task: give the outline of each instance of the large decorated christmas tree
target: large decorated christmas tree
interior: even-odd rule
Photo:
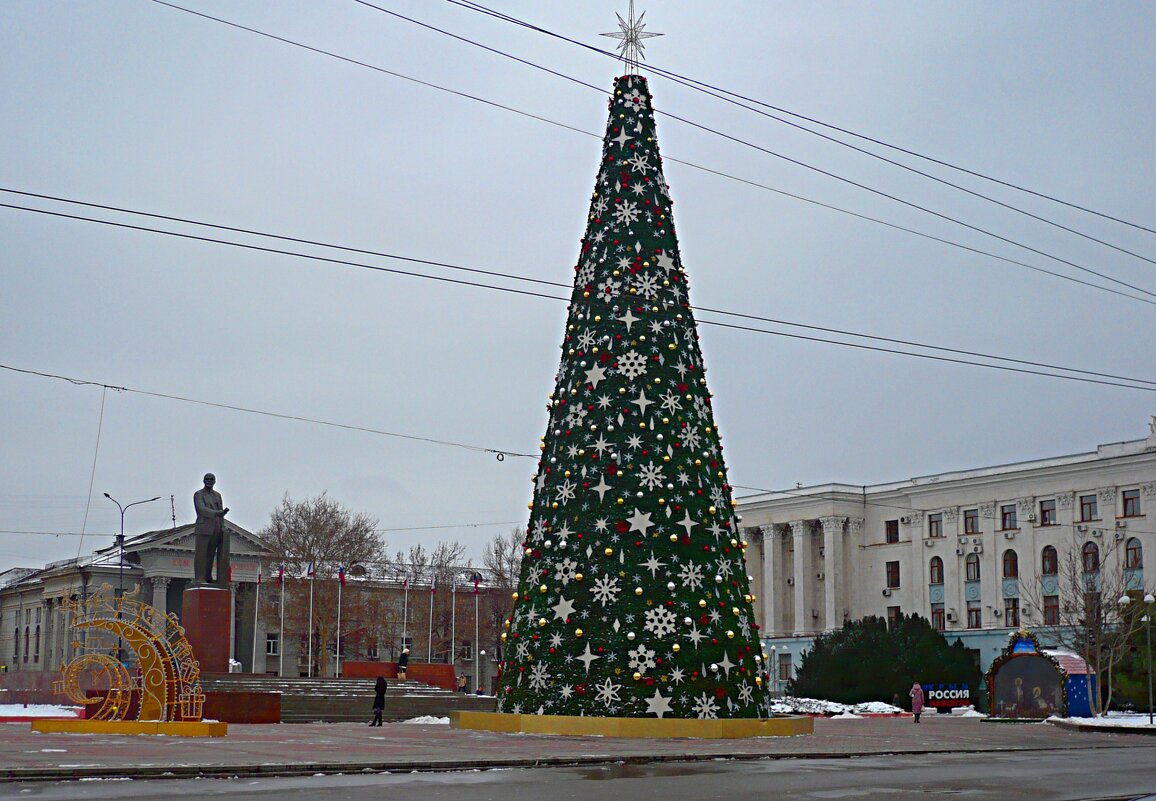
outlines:
[[[498,710],[505,713],[667,718],[756,718],[769,716],[766,674],[738,527],[672,216],[672,202],[663,175],[650,93],[645,78],[629,73],[615,81],[599,173],[580,254],[555,386],[549,402],[550,422],[542,443],[520,577],[511,616],[506,622]]]

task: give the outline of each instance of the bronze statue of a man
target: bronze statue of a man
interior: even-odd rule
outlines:
[[[230,558],[229,541],[224,525],[224,517],[230,509],[223,507],[222,495],[214,490],[216,479],[211,472],[204,476],[204,488],[194,493],[194,505],[197,516],[194,529],[195,537],[194,582],[228,587]],[[214,561],[216,565],[216,575],[214,580],[212,571]]]

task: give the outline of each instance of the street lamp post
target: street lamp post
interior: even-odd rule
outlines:
[[[125,512],[141,504],[149,504],[161,499],[161,495],[145,500],[136,500],[132,503],[121,506],[119,500],[105,492],[104,496],[117,506],[120,511],[120,532],[117,536],[117,617],[120,617],[120,604],[124,603],[125,593]],[[117,662],[124,662],[124,655],[121,651],[123,642],[117,634]]]
[[[1151,592],[1142,597],[1146,612],[1140,620],[1145,624],[1146,642],[1146,654],[1148,689],[1149,724],[1153,726],[1153,679],[1151,637],[1151,620],[1156,602],[1156,597]],[[1127,606],[1132,600],[1129,596],[1125,595],[1119,599],[1120,605]]]
[[[777,646],[773,645],[770,647],[771,657],[771,683],[772,691],[776,693],[779,691],[778,682],[778,651]]]

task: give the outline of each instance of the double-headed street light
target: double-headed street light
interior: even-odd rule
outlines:
[[[1145,608],[1145,613],[1139,620],[1145,624],[1146,638],[1146,644],[1148,691],[1149,725],[1153,725],[1153,680],[1151,638],[1152,616],[1156,608],[1156,597],[1151,592],[1142,597]],[[1124,595],[1118,600],[1122,606],[1127,607],[1132,601],[1130,596]]]
[[[123,505],[105,491],[104,496],[116,504],[120,513],[120,531],[116,541],[118,548],[118,589],[119,597],[123,599],[123,579],[124,533],[124,520],[126,510],[134,506],[159,500],[161,496],[157,496],[149,499],[138,501]],[[121,641],[118,635],[117,659],[121,660]],[[118,600],[118,615],[119,617],[122,600]]]

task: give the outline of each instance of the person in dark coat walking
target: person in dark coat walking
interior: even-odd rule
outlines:
[[[375,688],[375,695],[373,705],[373,719],[369,726],[382,726],[382,717],[385,704],[385,697],[388,685],[385,677],[379,675],[376,681]]]
[[[397,667],[398,680],[406,680],[409,654],[409,648],[404,648],[398,660]]]

